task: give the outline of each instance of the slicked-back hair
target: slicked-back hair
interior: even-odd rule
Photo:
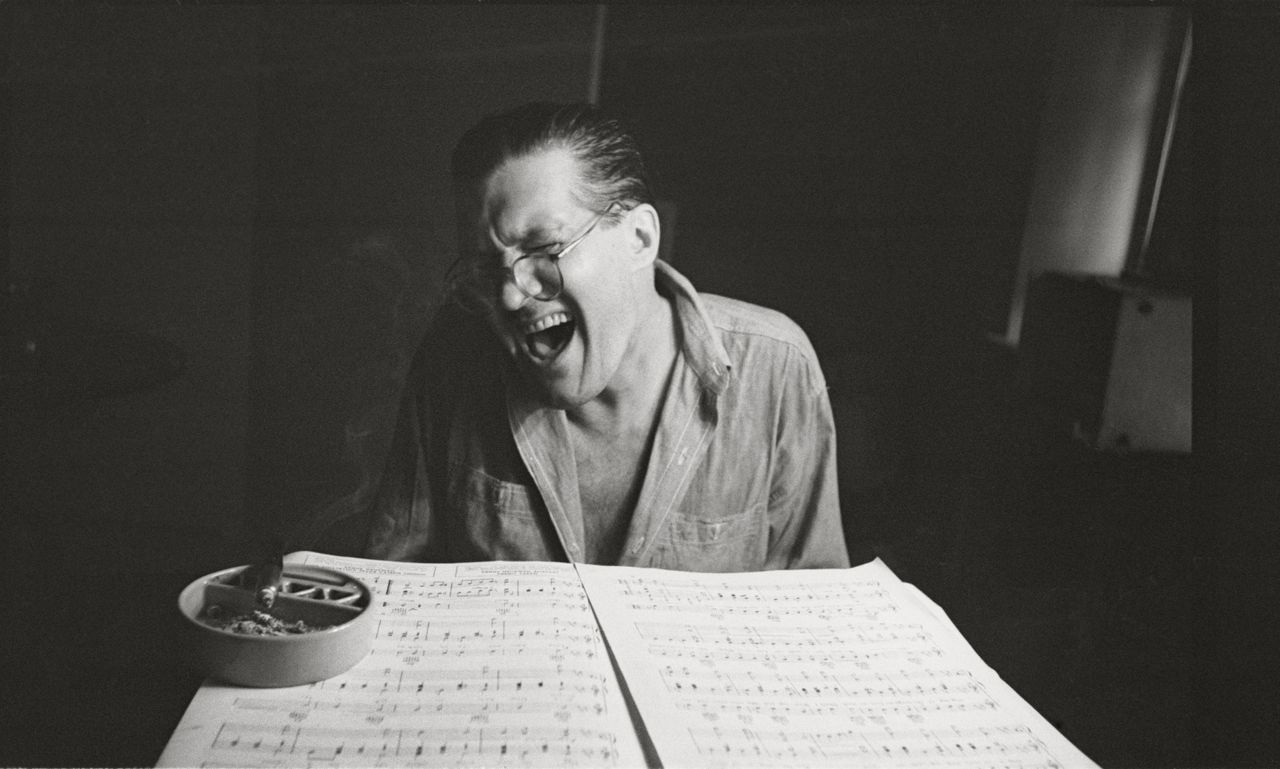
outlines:
[[[612,202],[621,202],[624,208],[653,201],[642,156],[633,134],[619,119],[588,103],[563,104],[536,102],[485,117],[462,136],[451,155],[451,171],[455,185],[472,185],[482,183],[505,162],[546,150],[568,149],[576,159],[579,172],[575,193],[583,207],[602,213]],[[612,219],[621,215],[615,211]]]

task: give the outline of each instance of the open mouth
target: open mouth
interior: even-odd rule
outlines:
[[[555,312],[538,320],[525,328],[525,345],[531,356],[539,362],[545,362],[554,358],[567,346],[573,335],[576,324],[571,316],[565,312]]]

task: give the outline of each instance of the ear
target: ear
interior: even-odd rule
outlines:
[[[651,204],[640,204],[626,213],[621,225],[626,228],[627,254],[634,270],[651,266],[658,256],[660,236],[660,221],[656,210]]]

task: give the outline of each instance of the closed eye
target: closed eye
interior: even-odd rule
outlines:
[[[517,259],[527,257],[550,258],[558,258],[565,249],[562,242],[554,242],[548,244],[538,245],[518,253]],[[472,264],[479,265],[481,270],[494,270],[501,272],[504,268],[492,265],[490,261],[494,257],[478,251],[463,254],[466,260]]]
[[[550,258],[557,258],[564,249],[562,243],[554,243],[542,245],[531,248],[523,253],[522,256]]]

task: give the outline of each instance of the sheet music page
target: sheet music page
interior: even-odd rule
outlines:
[[[851,569],[702,574],[636,568],[577,566],[584,585],[662,764],[669,767],[817,766],[920,767],[1091,767],[1095,766],[985,665],[941,611],[878,561]]]
[[[642,751],[596,623],[574,568],[568,564],[528,563],[414,564],[336,557],[306,552],[291,554],[286,561],[335,568],[366,581],[380,603],[377,636],[370,654],[347,673],[311,685],[273,689],[240,688],[206,682],[198,691],[158,762],[160,766],[540,766],[643,767]]]

